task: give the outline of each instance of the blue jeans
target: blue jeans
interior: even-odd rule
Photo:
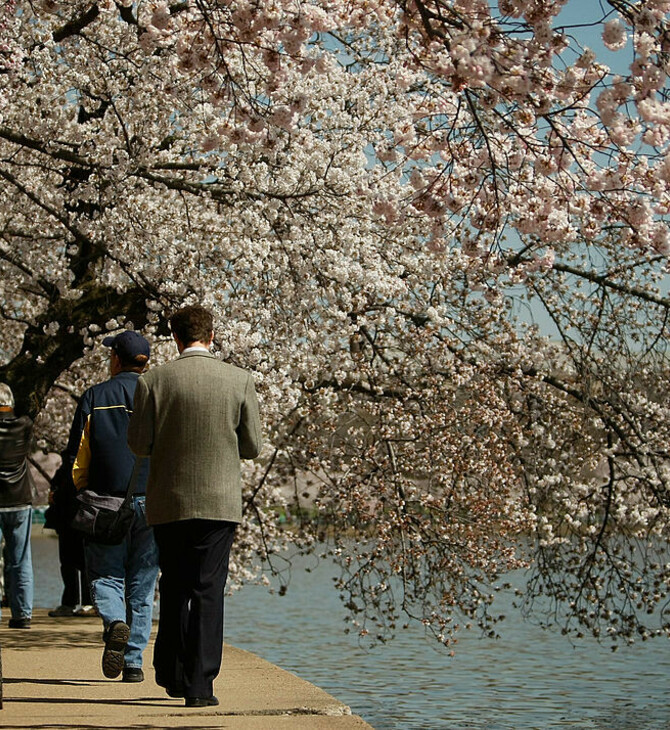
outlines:
[[[12,618],[31,618],[32,614],[34,585],[30,540],[32,519],[32,508],[28,507],[15,511],[0,512],[0,535],[4,537],[5,545],[3,552],[4,560],[4,575],[7,583],[6,588]]]
[[[158,567],[158,551],[154,538],[152,528],[147,525],[145,511],[145,496],[135,496],[134,500],[135,516],[129,533],[120,545],[104,545],[88,542],[85,547],[86,565],[93,601],[103,621],[106,630],[113,621],[124,621],[130,626],[130,636],[125,652],[124,663],[126,667],[142,668],[142,652],[147,646],[151,630],[154,593]]]

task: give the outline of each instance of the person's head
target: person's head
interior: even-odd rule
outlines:
[[[198,305],[192,305],[180,309],[173,313],[169,321],[171,330],[176,340],[186,348],[196,342],[208,345],[211,341],[213,333],[213,316],[211,312],[203,307]]]
[[[0,383],[0,411],[13,411],[15,404],[13,393],[11,389],[8,385],[4,383]]]
[[[121,371],[127,371],[142,372],[145,368],[150,356],[150,346],[147,340],[137,332],[130,330],[125,330],[115,336],[109,336],[103,339],[103,345],[111,348],[110,363],[111,370],[113,375]]]

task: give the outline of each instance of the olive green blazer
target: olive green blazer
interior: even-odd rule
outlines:
[[[151,525],[196,518],[242,522],[242,508],[240,458],[251,459],[259,454],[262,443],[258,404],[252,376],[247,371],[223,362],[204,350],[193,350],[183,354],[175,360],[144,373],[138,380],[128,431],[128,445],[137,456],[151,456],[146,495],[147,520]]]

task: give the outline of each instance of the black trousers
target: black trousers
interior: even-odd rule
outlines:
[[[237,523],[214,520],[195,519],[154,525],[154,534],[158,546],[161,575],[159,582],[160,602],[160,614],[153,659],[157,684],[166,688],[183,692],[185,697],[211,697],[213,693],[213,682],[220,670],[223,649],[224,591],[227,578],[230,552]]]
[[[84,540],[81,533],[67,527],[63,527],[58,530],[58,547],[60,567],[60,571],[64,587],[61,599],[61,605],[73,607],[80,605],[89,605],[93,603],[90,593],[90,589],[85,566]]]

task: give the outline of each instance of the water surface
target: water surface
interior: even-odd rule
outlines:
[[[331,579],[338,571],[331,565],[310,563],[311,573],[296,570],[286,596],[270,595],[266,588],[250,586],[226,599],[226,641],[255,653],[317,685],[339,699],[378,730],[547,730],[555,728],[577,728],[581,730],[670,730],[670,647],[667,639],[658,639],[613,651],[589,638],[574,646],[563,636],[534,627],[509,610],[498,640],[484,639],[473,633],[463,633],[453,658],[425,637],[419,626],[400,632],[392,642],[374,649],[360,647],[357,636],[344,634],[343,612]],[[33,543],[36,583],[35,606],[48,607],[57,605],[61,590],[55,538],[40,537],[43,529],[36,525]]]

